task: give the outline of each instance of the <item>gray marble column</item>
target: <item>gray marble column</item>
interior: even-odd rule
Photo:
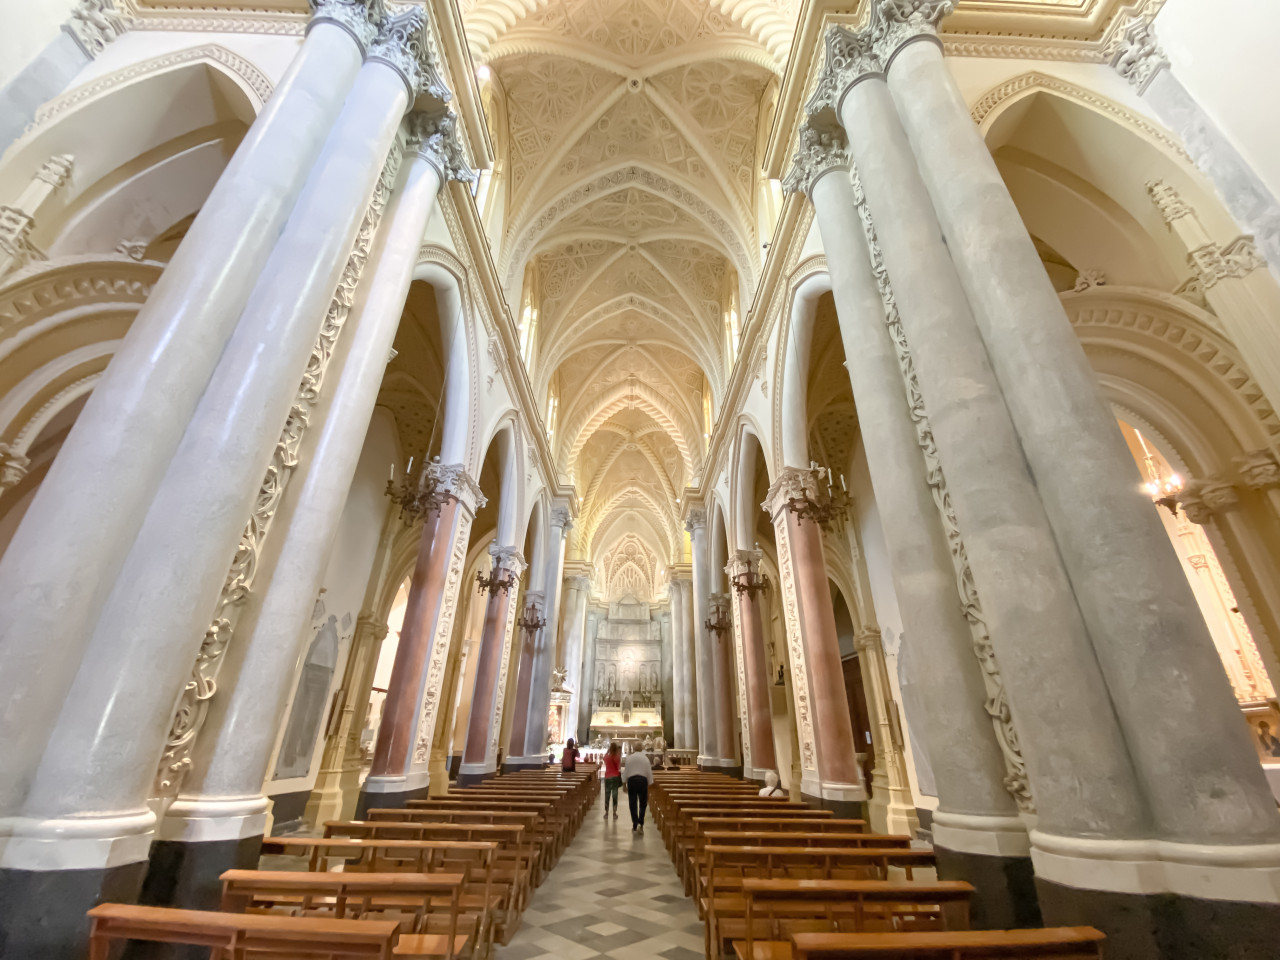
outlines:
[[[715,738],[717,746],[715,765],[725,770],[740,771],[743,763],[738,750],[737,729],[738,705],[737,701],[736,666],[733,649],[734,640],[729,595],[717,592],[709,598],[710,616],[726,625],[726,629],[721,633],[710,632],[714,661],[714,710]]]
[[[684,693],[681,698],[680,708],[685,736],[684,749],[697,751],[699,747],[697,660],[696,634],[693,624],[694,609],[692,571],[689,567],[689,576],[681,578],[679,582],[681,597],[681,626],[684,669]]]
[[[686,673],[689,665],[684,643],[684,599],[679,580],[672,576],[668,583],[668,596],[671,612],[672,676],[673,703],[672,708],[672,730],[666,735],[672,748],[687,749],[688,734],[685,728],[682,704],[686,694]]]
[[[660,645],[660,688],[662,700],[661,718],[663,725],[662,737],[669,744],[673,743],[675,724],[674,718],[675,704],[674,661],[674,624],[672,615],[669,611],[659,615]]]
[[[1280,818],[1203,617],[1157,513],[1137,485],[1132,457],[1017,209],[945,63],[934,25],[951,3],[904,17],[882,2],[879,50],[888,67],[888,82],[994,369],[1102,668],[1104,682],[1120,693],[1112,701],[1158,836],[1170,844],[1223,845],[1273,843],[1280,835]],[[1203,862],[1204,850],[1164,851]],[[1272,851],[1273,865],[1280,869],[1279,845]],[[1206,776],[1216,785],[1212,791],[1201,788]]]
[[[441,185],[447,178],[471,179],[451,117],[431,118],[411,116],[407,157],[383,227],[369,255],[371,275],[360,289],[325,376],[337,385],[315,405],[297,469],[258,559],[255,579],[266,588],[248,598],[218,677],[220,692],[212,699],[205,730],[191,754],[192,770],[176,802],[170,806],[159,832],[160,840],[221,840],[261,833],[261,819],[242,809],[249,803],[267,809],[261,791],[276,733],[283,720],[295,664],[303,652],[309,613],[321,585],[417,262],[418,250]]]
[[[541,765],[545,762],[551,687],[551,672],[554,665],[556,630],[560,605],[561,587],[567,536],[573,525],[567,507],[559,505],[551,510],[549,528],[549,548],[546,563],[543,614],[546,623],[536,639],[528,702],[528,714],[523,743],[518,746],[513,740],[511,761],[517,761],[516,749],[521,749],[523,758],[531,764]]]
[[[972,314],[868,34],[835,27],[827,35],[827,70],[810,111],[834,107],[849,137],[851,155],[860,174],[908,350],[917,375],[957,519],[1007,691],[1043,833],[1062,836],[1136,838],[1146,835],[1146,812],[1115,713],[1046,516]]]
[[[1029,842],[1014,797],[1031,809],[1030,791],[1001,676],[953,514],[929,419],[909,357],[894,340],[899,318],[888,316],[867,240],[867,229],[850,171],[844,135],[837,129],[824,134],[806,124],[786,188],[810,193],[830,270],[831,283],[875,499],[889,551],[890,574],[906,634],[921,653],[911,681],[923,694],[911,720],[931,759],[940,801],[933,822],[935,847],[964,855],[1022,859],[1022,874],[1029,875]],[[980,885],[976,913],[988,925],[1014,927],[1026,919],[1013,910],[998,911],[997,904],[1013,902],[1006,892]],[[884,670],[877,631],[869,645]]]
[[[573,693],[567,715],[570,721],[581,713],[584,683],[583,659],[586,625],[586,612],[591,586],[591,578],[581,575],[565,577],[564,584],[566,607],[565,611],[563,645],[564,657],[562,668],[565,672],[567,689]],[[579,739],[586,735],[586,731],[579,728],[574,736]]]
[[[699,507],[689,511],[685,529],[691,534],[692,556],[692,592],[691,617],[695,670],[698,746],[698,764],[704,766],[719,759],[716,723],[715,648],[714,635],[703,626],[711,614],[710,601],[712,582],[706,512]]]
[[[227,569],[258,496],[258,489],[292,405],[360,225],[412,94],[437,84],[431,63],[415,59],[424,49],[425,10],[414,7],[385,21],[336,123],[205,390],[152,501],[101,614],[23,809],[32,826],[19,826],[32,842],[61,843],[61,819],[72,819],[81,833],[93,830],[138,850],[149,832],[146,802],[174,704],[204,639]],[[90,829],[85,811],[114,811]]]
[[[566,726],[576,723],[576,738],[581,742],[590,742],[590,730],[595,690],[595,673],[596,641],[600,620],[603,615],[599,610],[589,607],[586,616],[586,623],[581,692],[578,698],[577,715],[566,714]]]
[[[296,57],[218,181],[72,428],[0,563],[0,740],[0,817],[18,812],[79,665],[95,622],[200,397],[361,66],[362,46],[374,37],[368,1],[324,0]]]

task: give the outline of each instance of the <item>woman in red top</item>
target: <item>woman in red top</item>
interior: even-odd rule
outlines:
[[[612,742],[609,747],[603,759],[604,784],[605,792],[604,817],[608,820],[609,814],[610,797],[612,799],[614,820],[618,818],[618,797],[622,781],[621,770],[621,750],[619,742]]]
[[[562,772],[574,772],[576,769],[576,761],[581,755],[576,746],[574,738],[569,738],[566,744],[566,747],[562,755]]]

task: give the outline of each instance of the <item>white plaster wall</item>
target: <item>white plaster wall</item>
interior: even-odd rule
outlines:
[[[1176,75],[1277,197],[1280,193],[1280,113],[1275,97],[1280,85],[1280,65],[1275,52],[1280,39],[1280,3],[1271,0],[1167,0],[1156,21],[1156,31],[1172,63]]]
[[[67,20],[76,0],[0,0],[0,24],[4,25],[0,32],[0,87],[7,83],[42,52],[46,46],[58,38],[62,23]]]

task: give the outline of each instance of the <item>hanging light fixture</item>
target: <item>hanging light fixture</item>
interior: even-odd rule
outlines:
[[[838,519],[843,521],[852,509],[853,502],[848,492],[843,474],[839,474],[839,490],[834,487],[832,470],[828,467],[824,468],[811,460],[810,469],[815,479],[811,494],[807,492],[788,498],[787,509],[796,515],[799,522],[809,520],[816,523],[824,530],[829,530],[832,522]],[[822,481],[824,475],[826,480],[824,493]]]

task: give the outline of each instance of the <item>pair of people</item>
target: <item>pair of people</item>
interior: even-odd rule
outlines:
[[[653,780],[652,766],[644,751],[635,751],[628,755],[624,763],[621,759],[621,747],[619,743],[613,742],[604,756],[604,776],[605,794],[604,817],[608,819],[611,800],[614,820],[618,817],[618,793],[625,779],[633,833],[642,833],[647,810],[648,789]]]

